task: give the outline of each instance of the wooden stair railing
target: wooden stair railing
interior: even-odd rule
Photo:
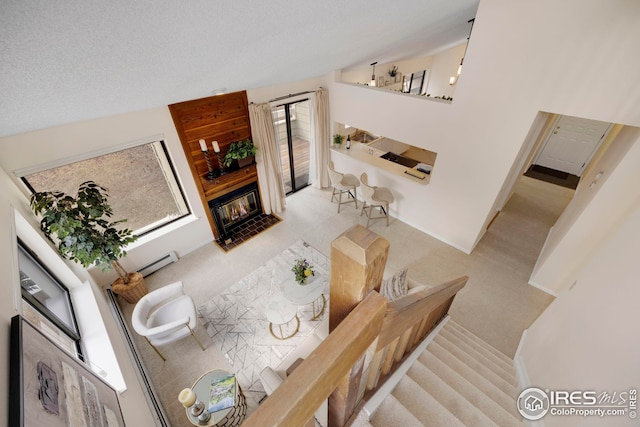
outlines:
[[[322,403],[349,373],[377,337],[375,353],[368,370],[367,392],[373,392],[381,385],[382,381],[405,356],[445,317],[456,294],[466,283],[469,278],[465,276],[435,287],[427,289],[388,303],[386,299],[373,290],[338,326],[254,412],[242,425],[246,427],[305,426]]]
[[[373,290],[365,298],[338,326],[283,382],[243,423],[242,427],[267,427],[284,426],[288,427],[305,426],[313,417],[315,412],[350,372],[354,366],[379,334],[381,329],[387,303],[386,299]]]
[[[292,427],[313,425],[313,416],[324,400],[329,399],[329,427],[342,427],[349,422],[365,390],[372,392],[378,388],[399,362],[445,317],[456,294],[467,282],[467,276],[404,297],[390,303],[376,291],[381,283],[389,246],[388,240],[357,224],[332,242],[329,325],[330,334],[243,423],[243,427]],[[361,385],[364,370],[365,354],[376,338],[373,357],[368,369],[367,383]]]
[[[381,384],[381,380],[387,377],[392,371],[428,334],[446,315],[458,291],[463,288],[468,280],[467,276],[462,277],[440,285],[426,289],[390,302],[387,307],[381,332],[378,338],[374,355],[368,369],[367,392],[374,392]]]

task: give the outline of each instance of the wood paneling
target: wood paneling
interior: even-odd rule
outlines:
[[[205,156],[200,147],[199,140],[204,139],[209,149],[210,160],[214,168],[218,169],[218,161],[212,147],[212,141],[217,141],[220,148],[220,154],[222,159],[232,142],[243,140],[252,137],[251,132],[246,91],[227,94],[187,101],[169,105],[170,111],[193,175],[194,179],[198,185],[199,192],[211,227],[216,238],[219,234],[208,206],[209,201],[242,187],[257,180],[256,164],[223,175],[210,181],[206,177],[208,170]]]

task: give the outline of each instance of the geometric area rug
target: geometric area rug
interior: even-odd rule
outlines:
[[[222,352],[233,367],[236,378],[248,399],[256,405],[265,395],[259,376],[260,372],[268,365],[276,369],[284,359],[306,340],[328,315],[330,262],[328,258],[305,242],[299,241],[239,281],[198,308],[203,324],[215,347]],[[313,318],[311,305],[298,306],[299,330],[293,337],[285,340],[278,340],[271,335],[265,313],[266,304],[271,296],[281,292],[283,283],[293,277],[292,266],[297,258],[304,258],[313,265],[316,275],[325,281],[325,294],[327,301],[323,316],[313,322]]]

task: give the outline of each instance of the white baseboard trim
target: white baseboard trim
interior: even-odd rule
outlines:
[[[524,344],[525,339],[528,329],[525,329],[522,334],[517,348],[513,359],[515,360],[518,358],[519,358],[520,353]]]
[[[530,280],[528,283],[530,285],[552,296],[556,298],[559,297],[559,294],[549,289]]]
[[[516,376],[518,383],[518,394],[522,391],[532,386],[526,367],[522,358],[520,354],[523,347],[526,336],[528,330],[524,330],[514,357],[514,367],[516,371]],[[544,423],[543,420],[531,421],[532,420],[523,419],[523,423],[528,427],[544,427]]]
[[[521,357],[515,357],[514,360],[514,367],[516,371],[516,376],[518,383],[518,390],[519,392],[531,386],[531,383],[524,362]]]
[[[468,255],[470,255],[473,249],[468,248],[464,247],[445,238],[435,233],[411,223],[406,223],[408,224],[422,232],[423,232],[448,245]]]
[[[366,414],[368,419],[371,419],[382,402],[392,392],[395,387],[406,374],[413,364],[439,332],[446,324],[450,320],[450,316],[447,315],[416,348],[407,358],[402,364],[385,382],[364,405],[362,409]]]

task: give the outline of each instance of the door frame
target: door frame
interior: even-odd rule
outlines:
[[[311,93],[304,93],[297,96],[285,97],[277,100],[279,102],[271,102],[270,107],[272,111],[276,108],[283,107],[285,111],[285,117],[288,149],[289,155],[289,164],[291,184],[291,191],[286,192],[286,196],[293,194],[312,184],[309,181],[311,177],[312,152],[314,143],[313,138],[314,129],[313,128],[313,98]],[[307,184],[301,187],[297,187],[295,184],[295,171],[293,153],[293,136],[291,132],[291,123],[289,111],[291,105],[303,102],[308,102],[309,104],[310,121],[309,125],[310,127],[309,131],[311,136],[310,143],[309,175]],[[281,166],[280,172],[282,176],[282,164]]]
[[[613,126],[613,123],[609,123],[603,134],[586,159],[578,172],[576,176],[581,177],[584,171],[604,141],[605,141]],[[533,164],[539,164],[537,163],[553,134],[554,129],[556,129],[558,122],[564,117],[573,117],[578,119],[591,120],[578,117],[572,116],[563,115],[559,114],[553,123],[547,134],[544,138],[544,143],[540,147],[532,163]]]

